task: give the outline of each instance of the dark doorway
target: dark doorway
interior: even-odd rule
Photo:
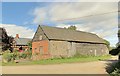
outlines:
[[[24,48],[20,47],[19,50],[22,50]]]

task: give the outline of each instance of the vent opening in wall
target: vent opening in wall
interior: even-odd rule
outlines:
[[[42,35],[40,35],[39,38],[39,40],[42,40]]]

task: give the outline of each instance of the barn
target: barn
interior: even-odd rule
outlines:
[[[49,58],[54,58],[58,57],[56,58],[65,57],[71,57],[77,54],[84,55],[91,55],[98,56],[105,55],[109,54],[109,52],[104,40],[96,35],[96,34],[80,31],[72,30],[63,28],[53,27],[49,26],[39,25],[35,34],[32,41],[32,52],[34,59],[37,56],[38,59]]]

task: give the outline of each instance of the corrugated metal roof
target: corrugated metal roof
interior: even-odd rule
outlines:
[[[41,26],[40,24],[40,26],[46,35],[49,39],[61,40],[72,41],[86,42],[97,43],[105,43],[105,41],[101,38],[99,37],[95,34],[86,32],[73,30],[62,28],[53,27],[47,26]]]
[[[16,45],[27,45],[28,42],[32,40],[31,39],[25,38],[14,38]]]

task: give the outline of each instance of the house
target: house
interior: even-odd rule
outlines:
[[[96,56],[105,55],[109,54],[109,52],[104,40],[96,35],[96,34],[80,31],[65,29],[66,28],[61,28],[46,26],[41,26],[40,24],[33,38],[32,43],[32,48],[33,58],[36,58],[37,55],[37,58],[47,58],[64,57],[71,57],[77,54],[86,55],[92,55]]]
[[[27,50],[29,48],[27,44],[28,44],[29,41],[30,43],[31,39],[25,38],[20,38],[18,33],[17,35],[16,33],[16,37],[13,39],[13,43],[12,46],[13,50]]]
[[[0,52],[3,51],[7,50],[9,46],[9,35],[8,37],[7,33],[5,29],[0,27]]]

